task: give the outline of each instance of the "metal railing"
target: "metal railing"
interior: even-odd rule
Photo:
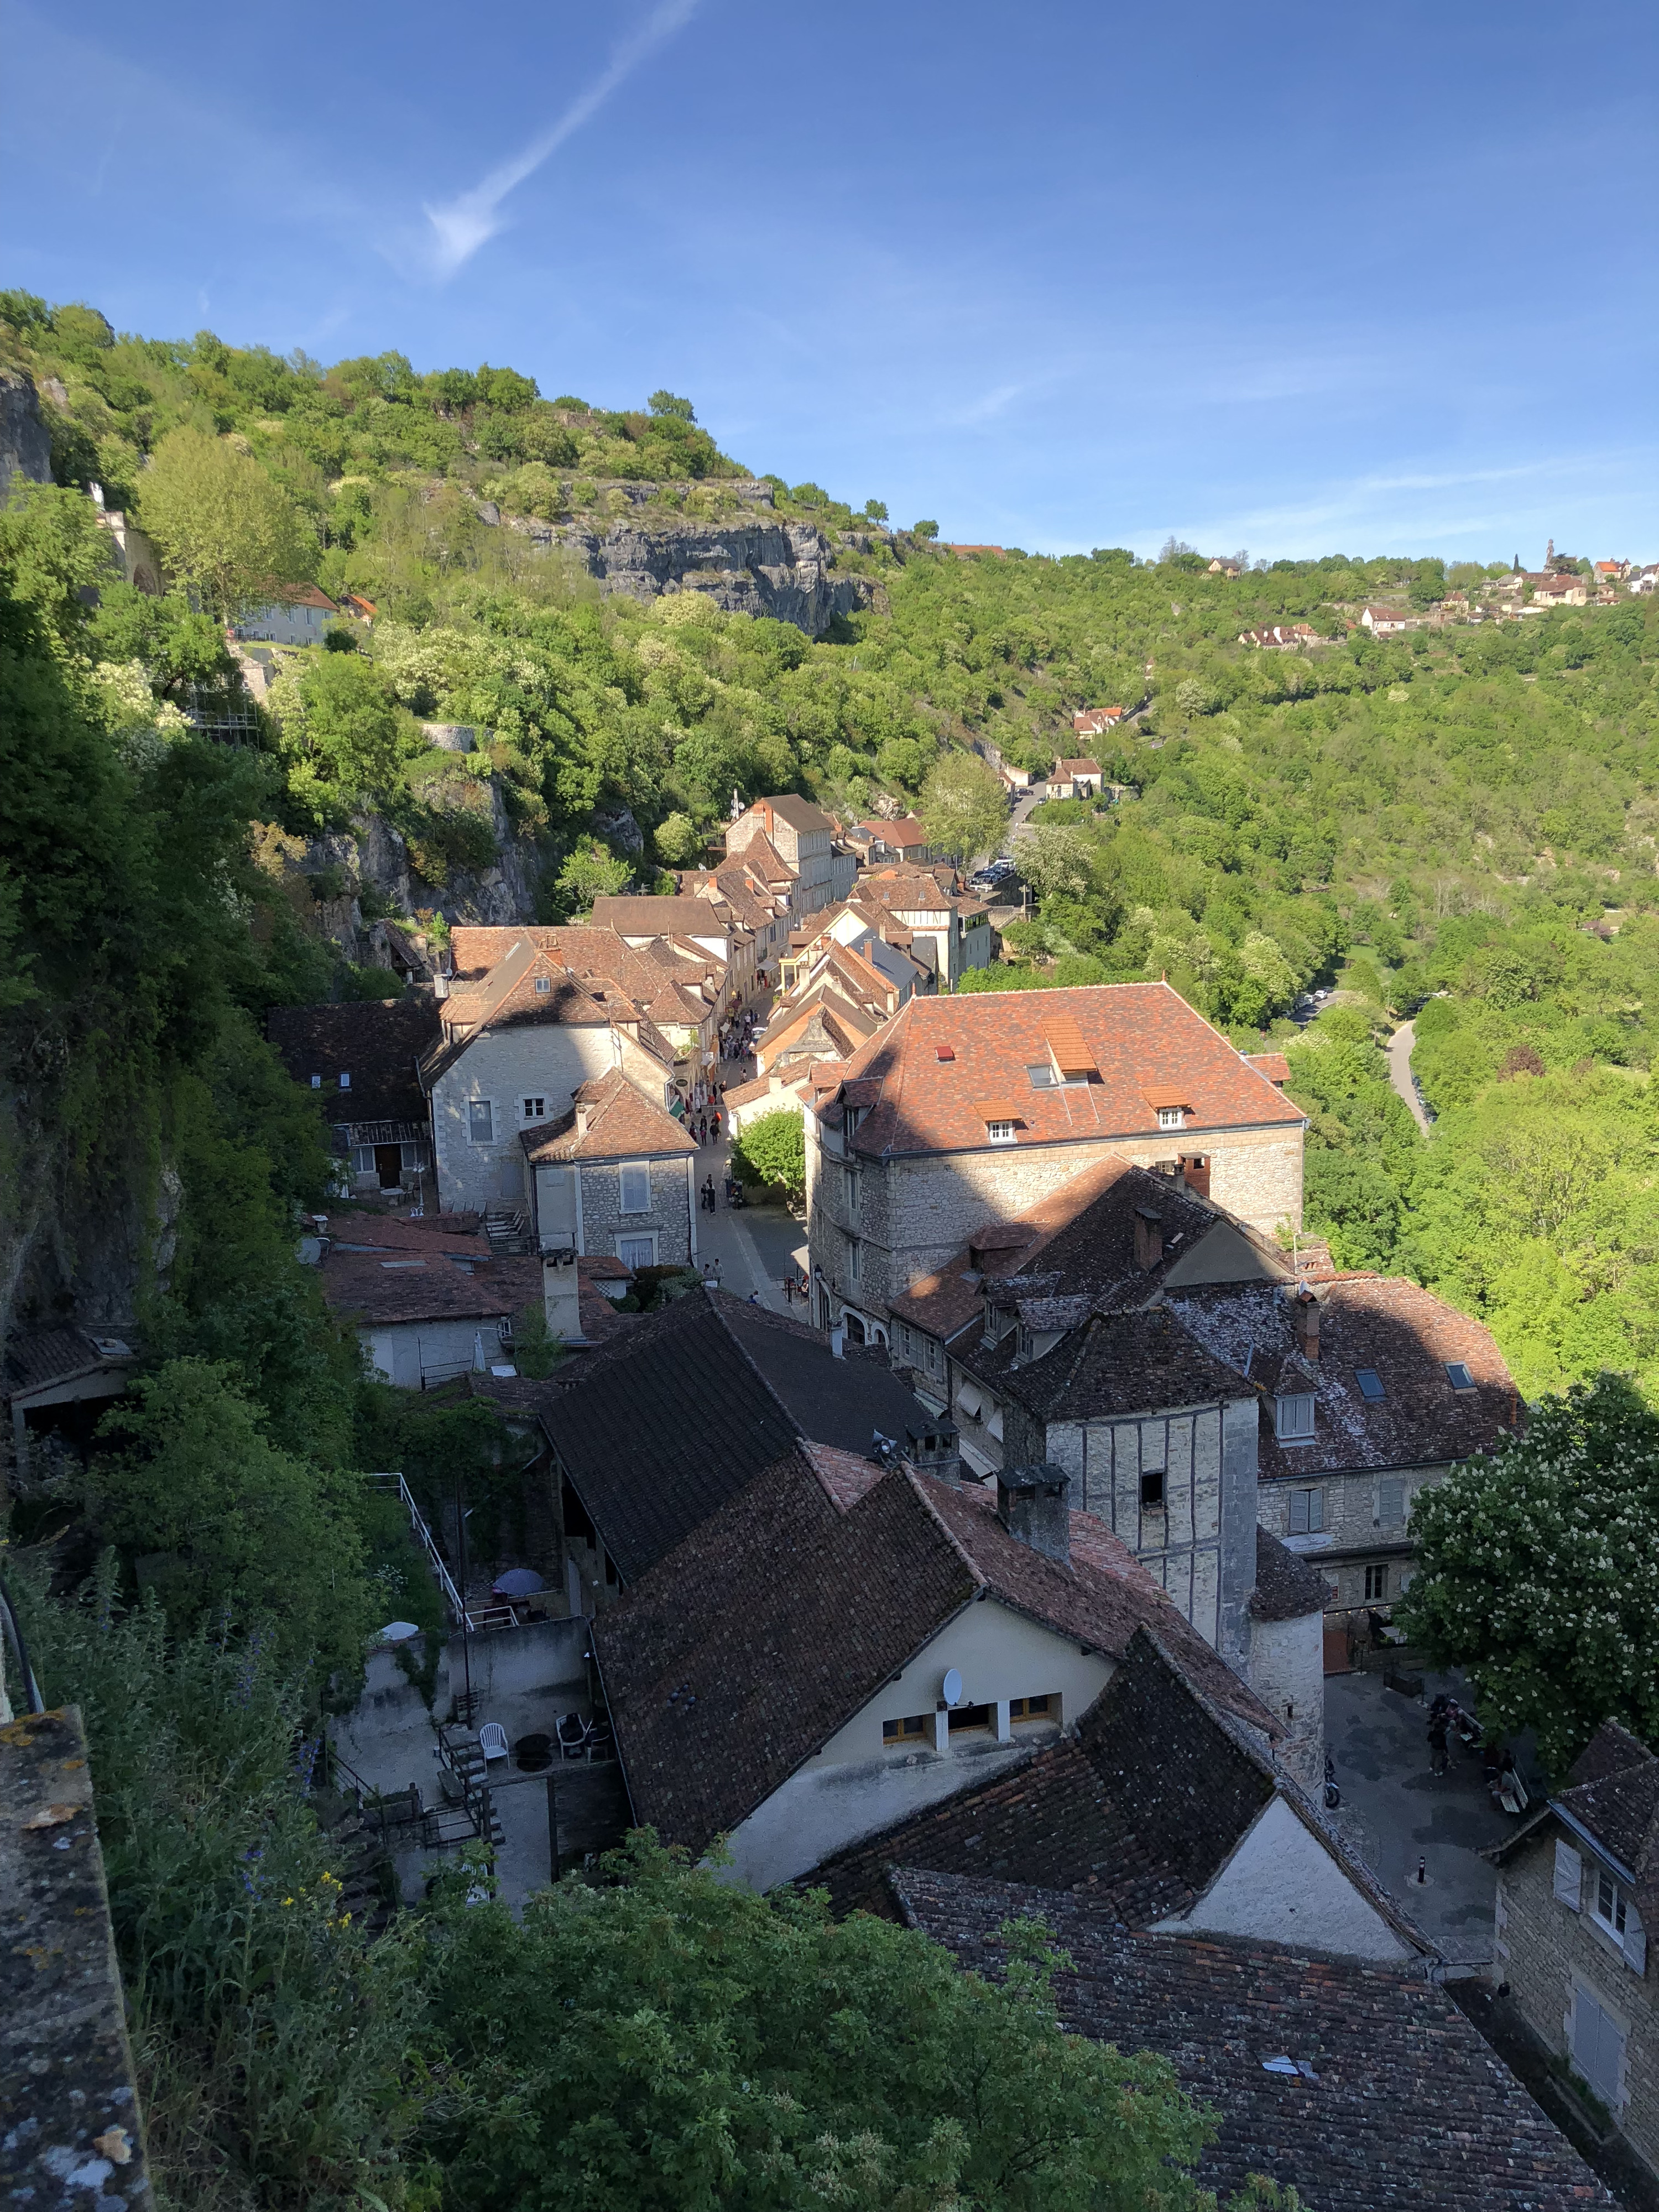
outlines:
[[[475,1633],[483,1629],[512,1625],[514,1618],[511,1607],[496,1604],[471,1612],[467,1609],[437,1544],[401,1473],[375,1472],[368,1479],[380,1489],[394,1489],[410,1517],[411,1529],[424,1554],[455,1622],[467,1633]]]

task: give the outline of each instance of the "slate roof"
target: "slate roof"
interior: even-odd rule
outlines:
[[[1046,1423],[1087,1420],[1249,1397],[1249,1387],[1237,1370],[1214,1358],[1164,1309],[1094,1316],[1041,1358],[988,1376],[998,1391],[1012,1398]],[[1005,1351],[1016,1340],[1011,1337],[998,1349]]]
[[[415,998],[270,1009],[266,1017],[266,1034],[291,1077],[308,1090],[312,1075],[320,1075],[330,1120],[358,1122],[388,1121],[425,1124],[428,1109],[417,1072],[420,1057],[435,1043],[440,1034],[437,1006],[428,996]],[[341,1073],[350,1075],[349,1091],[338,1091]]]
[[[912,999],[851,1061],[852,1074],[873,1082],[877,1099],[853,1139],[855,1151],[878,1158],[984,1147],[988,1141],[979,1102],[988,1097],[1012,1097],[1019,1102],[1020,1145],[1157,1136],[1157,1114],[1146,1097],[1147,1085],[1178,1087],[1191,1111],[1188,1135],[1221,1127],[1303,1127],[1306,1116],[1169,987],[1161,983],[1110,985],[1030,993],[978,994]],[[1044,1031],[1061,1017],[1074,1020],[1093,1054],[1098,1081],[1033,1089],[1025,1069],[1050,1059]],[[937,1058],[941,1044],[954,1053],[948,1063]]]
[[[1256,1531],[1256,1584],[1248,1606],[1252,1617],[1265,1621],[1288,1620],[1322,1613],[1328,1596],[1326,1579],[1272,1534],[1258,1524]]]
[[[1316,1435],[1309,1443],[1281,1444],[1274,1434],[1270,1399],[1264,1395],[1259,1463],[1262,1478],[1310,1474],[1356,1468],[1408,1468],[1446,1463],[1493,1447],[1520,1419],[1519,1395],[1490,1332],[1422,1287],[1401,1279],[1350,1274],[1318,1287],[1320,1357],[1311,1363],[1297,1349],[1290,1300],[1277,1285],[1172,1291],[1167,1302],[1185,1328],[1215,1358],[1243,1370],[1264,1393],[1313,1394]],[[1468,1392],[1453,1389],[1445,1368],[1449,1361],[1467,1364],[1477,1387]],[[1379,1401],[1366,1401],[1355,1377],[1361,1369],[1377,1373],[1385,1394]]]
[[[1136,1927],[1186,1911],[1214,1878],[1275,1793],[1272,1765],[1198,1695],[1148,1629],[1133,1634],[1119,1669],[1073,1735],[1036,1751],[1018,1765],[830,1859],[812,1876],[840,1913],[857,1907],[897,1917],[886,1874],[894,1866],[1036,1883],[1087,1895]]]
[[[1114,1536],[1089,1516],[1073,1515],[1073,1560],[1062,1565],[1018,1541],[1002,1527],[991,1498],[901,1467],[884,1474],[842,1511],[805,1455],[795,1449],[749,1482],[594,1621],[593,1634],[636,1820],[696,1851],[738,1824],[817,1751],[967,1604],[982,1593],[1089,1648],[1121,1658],[1139,1628],[1151,1624],[1182,1666],[1240,1717],[1271,1734],[1270,1717]]]
[[[577,1087],[571,1110],[551,1122],[521,1131],[520,1142],[530,1163],[538,1164],[580,1160],[603,1161],[637,1158],[677,1158],[695,1154],[698,1146],[678,1121],[644,1097],[619,1070],[612,1070]]]
[[[1010,1917],[1041,1917],[1075,1966],[1054,1984],[1060,2015],[1066,2027],[1127,2051],[1149,2050],[1170,2060],[1184,2089],[1218,2109],[1219,2133],[1199,2159],[1197,2180],[1224,2199],[1260,2172],[1323,2212],[1574,2212],[1614,2201],[1442,1989],[1401,1972],[1314,1957],[1266,1945],[1133,1932],[1115,1927],[1110,1907],[1049,1890],[904,1869],[891,1878],[905,1919],[990,1978],[1000,1978],[1006,1953],[996,1931]],[[1287,2057],[1297,2071],[1267,2071],[1263,2061]]]
[[[616,1344],[587,1356],[568,1373],[568,1387],[544,1410],[544,1427],[625,1584],[632,1584],[761,1471],[783,1458],[805,1438],[867,1455],[876,1429],[902,1444],[908,1430],[936,1431],[938,1425],[895,1376],[868,1353],[836,1360],[821,1333],[701,1285],[654,1315],[641,1317]]]
[[[351,1326],[369,1327],[447,1320],[495,1321],[542,1303],[542,1272],[539,1259],[480,1259],[469,1271],[442,1254],[424,1257],[331,1250],[319,1267],[325,1297],[334,1314]]]
[[[1571,1770],[1571,1785],[1550,1801],[1552,1809],[1565,1812],[1627,1872],[1635,1890],[1638,1913],[1645,1929],[1659,1929],[1659,1758],[1617,1723],[1606,1723]]]
[[[372,1251],[385,1254],[403,1253],[487,1261],[493,1255],[488,1239],[476,1229],[445,1229],[426,1220],[416,1221],[366,1210],[333,1209],[326,1217],[331,1250],[338,1251]],[[477,1216],[467,1217],[476,1224]]]

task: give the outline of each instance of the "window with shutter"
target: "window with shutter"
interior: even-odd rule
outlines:
[[[1403,1522],[1405,1512],[1403,1480],[1389,1479],[1379,1482],[1377,1494],[1377,1518],[1379,1524],[1387,1527],[1397,1526]]]
[[[1571,1846],[1558,1839],[1554,1848],[1553,1893],[1555,1899],[1576,1911],[1581,1909],[1583,1866],[1581,1855]]]
[[[1620,2105],[1626,2039],[1613,2019],[1581,1985],[1575,1990],[1572,2041],[1573,2063],[1603,2104],[1614,2112]]]
[[[650,1169],[644,1163],[626,1164],[621,1168],[619,1205],[620,1212],[626,1213],[649,1212],[651,1205]]]
[[[1293,1491],[1290,1497],[1289,1533],[1292,1535],[1322,1532],[1322,1493],[1317,1490]]]

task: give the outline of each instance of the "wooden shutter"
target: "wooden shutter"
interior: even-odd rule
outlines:
[[[1583,1866],[1581,1856],[1577,1850],[1565,1842],[1557,1840],[1554,1849],[1553,1896],[1576,1911],[1581,1910]]]

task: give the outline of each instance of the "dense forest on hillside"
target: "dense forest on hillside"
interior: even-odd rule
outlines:
[[[721,517],[746,479],[672,393],[610,412],[492,368],[420,374],[395,354],[332,367],[221,343],[119,338],[96,311],[0,294],[0,366],[27,369],[41,393],[57,478],[0,508],[0,1048],[9,1114],[0,1172],[8,1319],[52,1319],[78,1275],[126,1270],[146,1369],[82,1488],[48,1487],[13,1515],[19,1545],[74,1532],[28,1599],[48,1690],[82,1699],[92,1727],[121,1958],[135,1998],[157,2155],[175,2201],[206,2205],[516,2202],[507,2141],[544,2087],[534,2054],[495,2066],[482,1986],[499,1969],[500,1926],[450,1896],[420,1936],[375,1948],[339,1924],[329,1858],[295,1791],[293,1744],[351,1684],[364,1626],[431,1596],[356,1470],[401,1464],[418,1487],[461,1463],[487,1497],[502,1444],[480,1408],[432,1412],[368,1382],[293,1249],[294,1209],[323,1200],[329,1164],[319,1124],[261,1041],[268,1006],[384,988],[384,972],[353,973],[266,860],[271,848],[382,812],[404,830],[434,915],[451,872],[491,856],[487,815],[429,798],[434,777],[501,793],[511,835],[538,850],[547,915],[700,857],[732,794],[796,787],[844,811],[936,803],[943,769],[972,773],[977,746],[1038,770],[1075,750],[1073,712],[1116,703],[1130,714],[1102,762],[1119,803],[1052,802],[1037,813],[1021,865],[1037,901],[988,984],[1025,988],[1164,974],[1243,1047],[1282,1043],[1310,1115],[1309,1217],[1345,1262],[1413,1273],[1490,1321],[1530,1394],[1612,1365],[1659,1388],[1656,952],[1659,952],[1659,600],[1370,639],[1350,618],[1376,594],[1422,612],[1484,575],[1425,559],[1331,557],[1214,574],[1197,554],[955,556],[933,528],[768,477],[776,514],[817,525],[868,603],[819,640],[682,592],[646,605],[613,598],[510,519]],[[235,680],[218,617],[276,583],[370,598],[379,616],[288,654],[247,746],[216,744],[187,719],[194,698]],[[860,1973],[902,2014],[918,1971],[902,1949],[842,1963],[806,1923],[781,1933],[810,1993]],[[1045,2106],[1041,1996],[993,2022],[963,2008],[951,2033],[1026,2038],[1031,2111],[1047,2125],[1109,2083],[1064,2081]],[[114,581],[90,483],[154,537],[170,568],[161,598]],[[549,1916],[545,1943],[584,1942],[625,1988],[643,1956],[578,1899]],[[1417,1071],[1437,1121],[1426,1141],[1387,1080],[1382,1042],[1414,1015]],[[635,1886],[765,1954],[770,1923],[715,1927],[720,1907],[653,1859]],[[634,2115],[621,2060],[605,2079],[623,2191]],[[1297,653],[1241,647],[1243,629],[1306,620],[1322,641]],[[470,722],[490,734],[477,754],[434,756],[422,720]],[[805,2080],[787,2086],[832,2125],[842,2091]],[[847,2201],[887,2201],[896,2166],[866,2174]],[[702,2065],[686,1999],[673,2064]],[[624,806],[645,834],[639,854],[605,834]],[[1164,2106],[1158,2142],[1188,2145],[1190,2120]],[[697,2140],[706,2103],[688,2091],[675,2121]],[[896,2104],[880,2120],[902,2146],[915,2117]],[[82,1602],[62,1592],[110,1547]]]

